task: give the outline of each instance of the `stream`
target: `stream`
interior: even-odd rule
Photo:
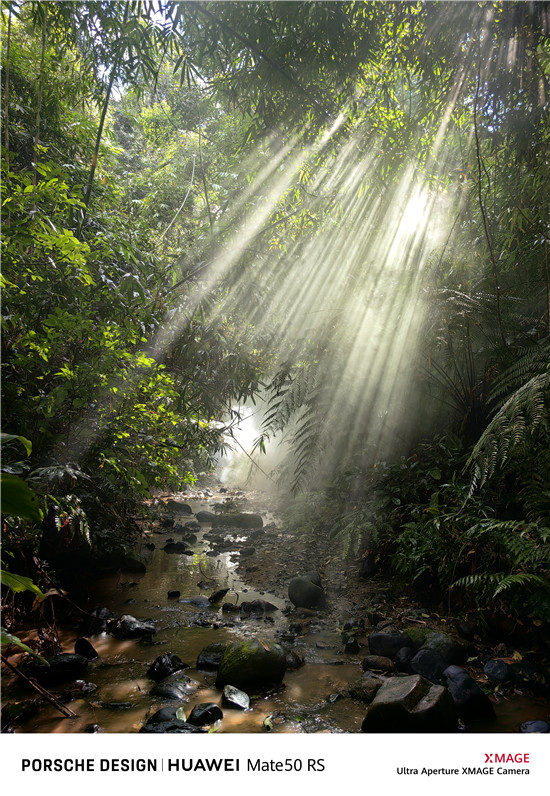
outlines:
[[[191,667],[184,672],[201,685],[187,699],[184,709],[188,714],[196,703],[220,702],[221,693],[215,686],[216,672],[196,669],[197,655],[209,644],[253,637],[282,642],[304,661],[302,667],[287,670],[282,686],[268,694],[251,694],[251,709],[244,711],[223,706],[223,719],[214,726],[218,733],[360,732],[367,705],[349,698],[348,684],[361,676],[362,651],[356,655],[344,654],[340,626],[331,626],[313,611],[304,631],[289,632],[289,623],[301,621],[282,612],[288,603],[277,595],[254,590],[237,575],[238,548],[248,541],[248,531],[222,532],[203,522],[191,547],[193,555],[167,553],[162,549],[169,538],[179,539],[172,529],[163,529],[157,521],[147,532],[136,554],[148,565],[144,575],[115,574],[96,579],[90,604],[100,604],[119,616],[125,614],[154,621],[157,631],[148,644],[138,639],[120,640],[105,633],[88,637],[100,657],[89,665],[83,679],[97,687],[87,693],[64,695],[61,688],[55,690],[77,718],[64,718],[54,707],[45,704],[33,716],[17,724],[16,731],[26,733],[137,732],[156,710],[174,703],[149,694],[154,684],[147,676],[147,668],[160,653],[175,653]],[[522,721],[548,717],[548,705],[518,695],[495,704],[496,719],[468,727],[471,732],[517,732]],[[29,692],[12,676],[4,675],[3,693],[10,701],[29,698]],[[249,615],[238,610],[240,603],[259,599],[276,605],[277,611]],[[221,604],[210,605],[206,598],[218,589],[229,589],[222,602],[237,604],[235,611],[222,610]],[[63,651],[73,652],[79,628],[61,630]],[[188,500],[194,512],[211,508],[210,503]],[[219,553],[219,537],[225,535],[225,551]],[[179,599],[167,597],[169,590],[179,590]],[[277,523],[270,525],[272,534],[278,535]],[[180,517],[182,524],[193,517]],[[155,550],[145,547],[153,541]],[[215,537],[218,549],[213,551]]]

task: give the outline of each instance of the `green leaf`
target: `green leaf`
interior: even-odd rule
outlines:
[[[18,647],[43,663],[49,665],[48,661],[44,658],[36,653],[25,644],[16,636],[9,633],[2,627],[0,630],[0,644],[12,644]]]
[[[25,448],[27,455],[30,455],[32,450],[32,445],[31,441],[24,437],[19,435],[5,434],[7,433],[0,433],[0,444],[4,444],[16,440],[20,441]]]
[[[25,591],[31,591],[38,595],[41,599],[45,596],[40,589],[34,583],[30,578],[18,575],[8,572],[5,570],[0,570],[0,576],[2,585],[6,586],[14,592],[17,593]]]
[[[430,476],[436,480],[440,480],[442,476],[441,471],[439,468],[433,468],[428,471]]]
[[[6,473],[2,473],[0,477],[1,495],[1,514],[33,520],[37,522],[41,522],[43,516],[34,493],[22,479],[15,475]]]

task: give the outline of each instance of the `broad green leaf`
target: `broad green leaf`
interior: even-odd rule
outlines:
[[[2,473],[0,477],[1,493],[1,512],[3,516],[13,516],[32,520],[40,523],[42,519],[42,513],[38,505],[37,499],[34,493],[22,479],[15,475],[6,473]]]
[[[23,436],[3,433],[0,433],[0,444],[4,444],[14,440],[18,440],[25,448],[27,455],[30,455],[32,450],[32,442]]]
[[[1,583],[16,593],[26,591],[31,591],[38,595],[42,600],[45,596],[39,588],[30,578],[12,573],[8,572],[5,570],[0,570]]]
[[[18,647],[46,665],[49,665],[48,661],[44,658],[36,653],[19,639],[16,635],[11,634],[2,627],[0,630],[0,644],[12,644]]]

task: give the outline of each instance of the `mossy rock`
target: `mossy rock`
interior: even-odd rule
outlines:
[[[227,647],[221,661],[218,671],[216,686],[222,688],[228,684],[240,689],[261,688],[268,685],[280,683],[284,676],[286,669],[286,656],[282,647],[275,642],[254,639],[234,642]]]
[[[415,649],[419,649],[425,642],[428,635],[431,631],[424,627],[408,627],[405,631],[406,634],[413,643],[415,648]]]

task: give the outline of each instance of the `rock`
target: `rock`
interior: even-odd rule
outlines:
[[[141,621],[130,615],[124,615],[116,621],[112,632],[114,636],[120,639],[128,639],[139,638],[143,636],[156,633],[156,629],[154,624],[151,620]]]
[[[202,670],[216,670],[218,669],[227,646],[227,643],[217,642],[219,643],[213,643],[205,647],[199,654],[197,660],[197,669]]]
[[[348,691],[351,697],[356,700],[367,703],[371,703],[384,681],[370,676],[365,676],[349,684]]]
[[[75,654],[80,655],[89,660],[93,660],[98,658],[99,656],[97,652],[91,643],[87,639],[83,638],[77,638],[74,645],[74,650]]]
[[[172,707],[166,707],[158,710],[148,719],[147,724],[156,724],[177,719],[184,721],[186,720],[185,714],[182,709],[182,708]]]
[[[492,659],[487,661],[483,670],[489,681],[495,683],[504,683],[511,682],[514,678],[514,671],[511,665],[505,661],[500,659]]]
[[[396,654],[394,659],[395,665],[397,670],[401,672],[409,672],[410,670],[409,666],[410,662],[414,656],[414,651],[409,647],[402,647]]]
[[[525,722],[520,725],[520,733],[550,733],[550,724],[543,720],[533,720],[531,721]]]
[[[256,549],[252,546],[248,546],[250,547],[244,547],[239,550],[241,557],[248,557],[252,555],[256,552]]]
[[[293,650],[285,650],[286,660],[286,668],[292,670],[298,669],[302,666],[304,662],[302,658]]]
[[[214,515],[214,519],[211,521],[214,527],[218,527],[222,526],[246,529],[263,528],[263,520],[261,516],[257,514],[247,513],[226,513],[221,515]]]
[[[193,551],[189,550],[187,542],[183,541],[177,542],[169,542],[163,547],[164,552],[172,554],[173,553],[191,555],[193,555]]]
[[[426,639],[422,645],[421,649],[428,649],[438,653],[441,657],[446,667],[454,664],[458,665],[466,661],[467,655],[467,647],[444,633],[438,632],[428,632]]]
[[[99,732],[100,728],[98,724],[89,724],[84,728],[83,732],[85,733],[94,734]]]
[[[146,565],[141,561],[137,559],[130,556],[125,556],[120,562],[119,567],[123,573],[142,574],[146,572]]]
[[[96,605],[90,614],[89,620],[86,622],[81,634],[87,636],[100,634],[106,631],[108,622],[116,617],[110,610],[102,606]]]
[[[150,550],[148,551],[153,551],[156,549],[156,545],[154,543],[150,542],[145,544],[146,549]]]
[[[190,725],[201,726],[210,725],[223,718],[223,712],[217,704],[213,703],[200,703],[195,705],[187,720]]]
[[[244,692],[230,685],[226,685],[223,690],[222,699],[222,704],[227,705],[230,707],[242,710],[247,710],[250,706],[250,697]]]
[[[176,655],[172,653],[163,653],[156,658],[147,671],[147,676],[156,682],[159,682],[170,675],[189,667],[189,665],[185,663]]]
[[[192,522],[187,522],[184,527],[185,531],[197,532],[201,530],[201,527],[200,522],[196,521],[190,521]],[[193,541],[197,540],[197,536],[193,536]],[[201,513],[200,511],[199,514]]]
[[[445,669],[443,674],[449,691],[456,705],[458,716],[466,720],[470,720],[490,718],[494,716],[494,707],[487,696],[464,669],[456,665],[451,665]]]
[[[80,654],[62,653],[47,659],[49,666],[35,661],[24,667],[25,673],[28,671],[30,675],[36,679],[39,683],[48,685],[76,679],[83,673],[89,664],[89,660]]]
[[[352,634],[345,634],[343,639],[344,643],[344,652],[347,654],[357,654],[360,650],[360,645],[356,637]]]
[[[166,596],[170,599],[176,599],[180,597],[181,593],[179,590],[169,590]]]
[[[395,667],[393,661],[388,657],[372,655],[368,655],[363,659],[361,663],[363,671],[370,670],[376,670],[388,673],[395,672]]]
[[[171,499],[166,502],[166,507],[169,512],[176,514],[181,514],[192,515],[193,513],[192,508],[188,504],[182,503],[176,500]]]
[[[178,601],[180,603],[193,605],[200,608],[211,608],[212,606],[208,598],[202,595],[198,595],[190,598],[183,598]]]
[[[369,650],[372,655],[381,656],[393,659],[399,650],[405,647],[414,647],[413,643],[407,635],[400,631],[394,631],[390,632],[376,632],[371,634],[368,639]]]
[[[198,688],[199,684],[187,676],[177,672],[165,678],[151,689],[151,695],[173,700],[183,700],[192,692]]]
[[[409,665],[409,670],[414,673],[421,675],[431,682],[440,684],[444,683],[443,673],[447,667],[446,663],[440,654],[434,650],[421,648],[411,659]]]
[[[259,599],[251,601],[245,601],[241,603],[240,610],[244,613],[258,613],[262,614],[266,613],[270,613],[278,610],[278,607],[265,600]]]
[[[391,678],[385,681],[376,694],[368,709],[362,725],[362,732],[394,732],[429,733],[454,732],[457,728],[457,715],[451,695],[443,686],[432,684],[417,674],[411,676]]]
[[[213,523],[217,516],[213,513],[208,511],[199,511],[196,515],[196,520],[200,523]]]
[[[473,623],[466,621],[462,621],[457,626],[457,631],[461,637],[469,641],[473,640],[475,635],[477,631],[476,627]]]
[[[295,577],[289,582],[288,593],[290,601],[298,608],[321,608],[326,606],[326,597],[322,587],[313,581],[308,575]]]
[[[205,731],[201,728],[178,719],[173,719],[169,721],[151,724],[147,723],[140,729],[139,733],[190,733],[203,732]]]
[[[419,649],[424,643],[430,631],[424,627],[410,627],[405,630],[405,634],[408,640],[406,646],[409,646],[409,641],[411,641],[412,645],[415,650]]]
[[[244,689],[260,687],[281,683],[286,670],[286,658],[283,648],[275,642],[252,639],[232,642],[225,651],[220,664],[216,681],[216,686],[221,689],[226,685],[231,685]]]

